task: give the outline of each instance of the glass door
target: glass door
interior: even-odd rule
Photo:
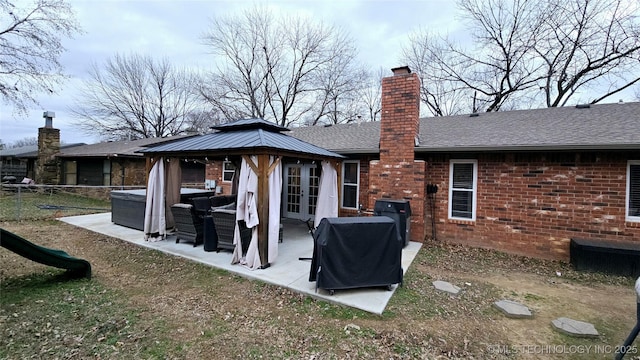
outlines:
[[[302,220],[306,220],[314,216],[318,198],[319,178],[319,168],[314,164],[287,164],[285,167],[285,181],[283,191],[284,216],[288,218],[293,218]]]

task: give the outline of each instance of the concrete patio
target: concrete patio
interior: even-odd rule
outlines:
[[[244,277],[261,281],[290,289],[294,291],[333,303],[352,307],[376,314],[382,314],[389,300],[396,290],[398,285],[393,286],[391,291],[377,288],[364,288],[335,291],[335,295],[330,295],[328,291],[315,288],[316,282],[309,282],[310,261],[298,258],[311,258],[313,250],[313,240],[305,224],[296,220],[284,219],[283,242],[279,244],[279,252],[277,260],[269,268],[262,270],[251,270],[243,266],[231,264],[232,252],[205,252],[202,245],[195,247],[188,243],[175,243],[175,235],[169,235],[166,240],[155,242],[144,241],[143,232],[111,223],[111,213],[95,214],[60,218],[63,222],[122,240],[169,254],[182,257],[231,272]],[[405,273],[411,264],[422,244],[415,242],[410,242],[402,251],[402,268]]]

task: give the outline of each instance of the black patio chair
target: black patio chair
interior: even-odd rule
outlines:
[[[211,210],[211,205],[209,197],[195,197],[190,200],[190,201],[193,205],[196,214],[203,216],[207,215]]]
[[[228,209],[216,209],[211,213],[218,238],[218,249],[224,249],[233,251],[235,247],[233,242],[236,220],[236,211]],[[251,229],[247,227],[245,221],[238,221],[240,233],[242,250],[244,256],[248,248],[251,238]]]
[[[203,216],[197,214],[193,205],[189,204],[178,203],[171,206],[171,211],[174,218],[177,233],[176,244],[181,240],[188,242],[192,242],[194,247],[203,243]]]

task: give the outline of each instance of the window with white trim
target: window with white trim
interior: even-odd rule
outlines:
[[[640,222],[640,160],[635,160],[633,161],[628,161],[627,171],[626,208],[626,221]]]
[[[359,161],[355,161],[344,161],[342,165],[342,185],[343,183],[342,192],[342,208],[358,209],[359,193]]]
[[[476,217],[477,167],[477,160],[450,160],[449,195],[448,217],[451,219],[468,220],[475,221]]]
[[[231,161],[226,160],[224,161],[223,162],[223,181],[227,182],[231,182],[233,180],[233,176],[235,172],[236,167],[235,166]]]

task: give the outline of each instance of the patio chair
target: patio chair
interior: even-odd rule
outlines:
[[[236,221],[236,211],[227,209],[216,209],[211,213],[218,238],[218,249],[225,249],[233,251],[234,247],[233,241]],[[242,251],[245,255],[251,240],[251,229],[246,227],[246,223],[243,221],[238,221],[240,232]]]
[[[233,203],[220,206],[213,206],[209,208],[207,215],[204,216],[204,237],[203,241],[204,245],[204,250],[208,252],[213,251],[219,251],[218,244],[219,239],[215,225],[213,221],[212,212],[218,209],[234,210],[236,205],[234,202]],[[218,202],[214,202],[217,204]]]
[[[177,232],[176,244],[181,240],[188,242],[193,242],[193,246],[195,247],[203,242],[203,218],[201,215],[197,214],[193,205],[189,204],[178,203],[171,206],[171,211],[173,215]]]
[[[211,204],[209,198],[210,197],[195,197],[190,200],[190,201],[193,205],[195,211],[197,215],[203,216],[207,215],[211,210]]]
[[[212,207],[217,207],[226,205],[237,202],[236,201],[237,195],[233,194],[234,195],[218,195],[209,197],[210,205]]]

